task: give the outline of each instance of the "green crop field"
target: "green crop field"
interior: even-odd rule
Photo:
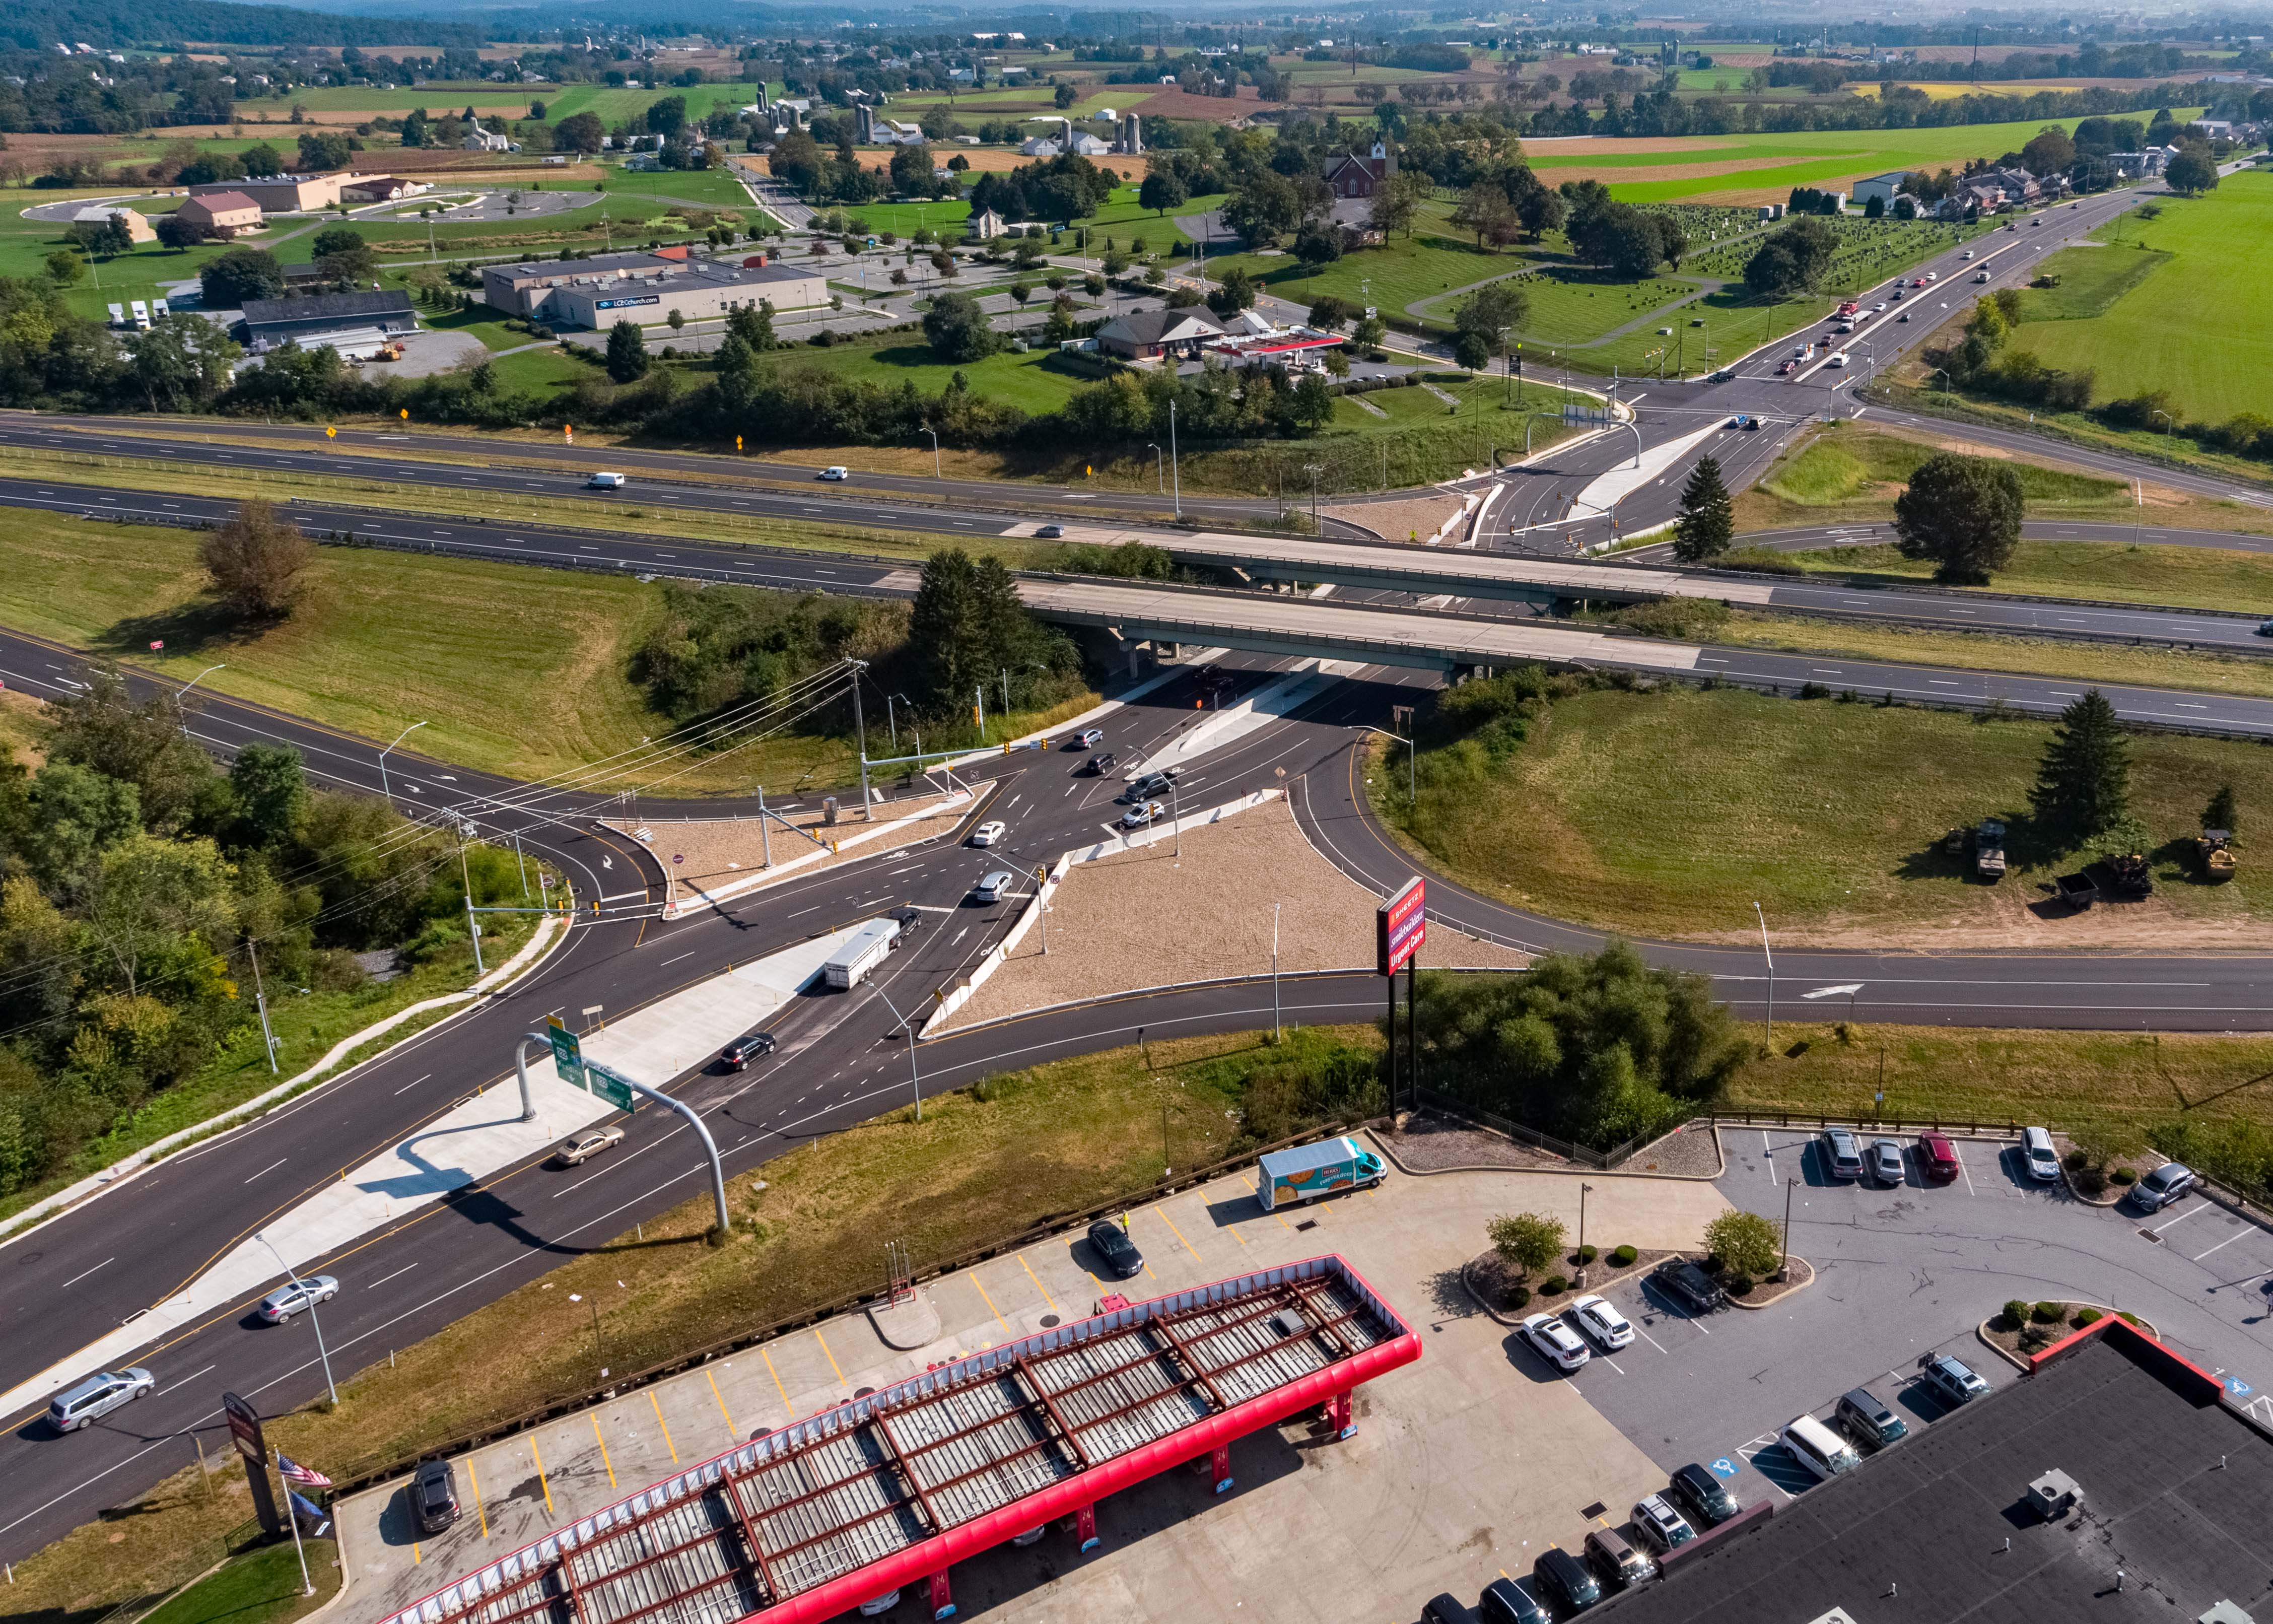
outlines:
[[[731,169],[636,171],[611,166],[604,183],[608,196],[643,197],[721,208],[746,208],[751,199]],[[563,185],[590,184],[569,182]]]
[[[286,115],[295,104],[314,112],[367,112],[376,115],[396,116],[419,107],[459,109],[468,104],[499,106],[551,96],[554,87],[480,81],[434,81],[415,86],[303,86],[275,95],[239,99],[236,109],[239,117]]]
[[[2108,247],[2065,251],[2045,267],[2064,275],[2059,289],[2027,294],[2023,320],[2007,348],[2031,350],[2051,366],[2097,372],[2097,397],[2104,400],[2157,389],[2169,390],[2177,417],[2210,422],[2273,407],[2273,289],[2266,272],[2273,263],[2273,174],[2248,170],[2226,178],[2217,191],[2194,200],[2164,199],[2157,220],[2125,219],[2120,246],[2107,230]]]
[[[549,94],[536,86],[518,88],[536,92],[546,103],[548,118],[555,120],[579,112],[594,112],[608,125],[634,118],[656,101],[674,96],[685,96],[689,120],[701,119],[721,108],[736,109],[755,102],[758,87],[755,82],[706,85],[692,86],[651,86],[635,90],[610,88],[604,86],[576,85]]]

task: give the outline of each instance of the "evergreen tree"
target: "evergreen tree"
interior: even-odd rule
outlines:
[[[930,711],[955,714],[973,703],[974,691],[1002,669],[1024,664],[1035,628],[1017,595],[1014,580],[997,559],[974,560],[959,547],[934,553],[926,563],[911,612],[909,640],[919,664],[919,702]]]
[[[617,321],[610,330],[606,350],[606,369],[611,380],[620,384],[627,384],[643,377],[649,370],[649,361],[641,327],[634,321],[626,319]]]
[[[1733,508],[1716,458],[1707,455],[1698,462],[1683,492],[1680,517],[1675,525],[1675,557],[1684,562],[1708,561],[1729,551],[1733,535]]]
[[[2234,791],[2230,783],[2221,786],[2212,796],[2202,816],[2202,827],[2207,830],[2222,830],[2238,837],[2238,809]]]
[[[1894,506],[1898,549],[1905,558],[1935,561],[1938,582],[1986,585],[1992,572],[2006,568],[2020,537],[2024,493],[2017,472],[2007,464],[1945,453],[1933,455],[1919,465]]]
[[[2045,834],[2077,846],[2123,821],[2128,815],[2128,750],[2112,706],[2095,687],[2067,707],[2045,748],[2032,799],[2034,815]]]

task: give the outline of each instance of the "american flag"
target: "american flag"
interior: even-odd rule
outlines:
[[[279,1469],[282,1477],[289,1482],[312,1488],[328,1488],[333,1486],[333,1481],[316,1470],[297,1463],[280,1452],[278,1455]]]

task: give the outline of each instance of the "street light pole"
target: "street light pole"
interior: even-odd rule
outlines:
[[[1169,405],[1171,430],[1170,458],[1172,477],[1174,484],[1174,516],[1181,520],[1181,500],[1180,471],[1176,455],[1176,405],[1172,398]]]
[[[415,722],[402,731],[395,740],[379,752],[379,763],[382,778],[382,796],[388,801],[391,807],[391,789],[386,773],[386,760],[388,754],[400,744],[409,733],[426,725],[424,720]]]
[[[320,1327],[320,1320],[315,1302],[311,1298],[309,1304],[310,1317],[315,1334],[330,1401],[336,1408],[338,1398]],[[271,1252],[285,1273],[288,1283],[296,1281],[299,1277],[262,1231],[256,1230],[253,1237]]]
[[[1156,493],[1167,494],[1166,477],[1163,465],[1164,455],[1156,442],[1146,442],[1146,448],[1153,449],[1156,454]]]
[[[1576,1267],[1576,1283],[1580,1286],[1585,1285],[1585,1273],[1587,1265],[1585,1236],[1586,1225],[1586,1198],[1594,1187],[1582,1181],[1579,1190],[1580,1199],[1579,1234],[1577,1255],[1579,1260]]]
[[[1273,929],[1272,950],[1272,964],[1274,1015],[1274,1044],[1283,1038],[1279,988],[1279,921],[1281,904],[1273,903]]]
[[[880,999],[886,1003],[898,1026],[907,1030],[915,1116],[918,1124],[922,1122],[919,1069],[917,1058],[917,1033],[906,1018],[902,1016],[880,984],[872,982]]]
[[[176,694],[175,698],[180,726],[184,738],[188,737],[186,714],[182,705],[182,700],[205,676],[226,667],[225,663],[211,665],[197,674]]]
[[[1763,910],[1759,903],[1755,901],[1755,910],[1759,921],[1767,974],[1767,1011],[1764,1026],[1766,1044],[1773,1048],[1773,1036],[1774,967]]]
[[[1780,1272],[1788,1277],[1789,1252],[1789,1248],[1791,1190],[1797,1180],[1786,1179],[1785,1184],[1786,1196]]]

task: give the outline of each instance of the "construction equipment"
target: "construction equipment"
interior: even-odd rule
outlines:
[[[2114,879],[2116,893],[2123,897],[2142,898],[2152,894],[2153,882],[2147,858],[2141,853],[2110,854],[2105,862]]]
[[[2239,861],[2232,848],[2232,834],[2229,831],[2204,829],[2198,838],[2197,845],[2206,880],[2213,883],[2223,883],[2234,878]]]
[[[2004,849],[2006,826],[1997,819],[1984,819],[1979,825],[1976,833],[1976,875],[1985,883],[1994,883],[2002,879],[2007,872],[2007,860]]]

